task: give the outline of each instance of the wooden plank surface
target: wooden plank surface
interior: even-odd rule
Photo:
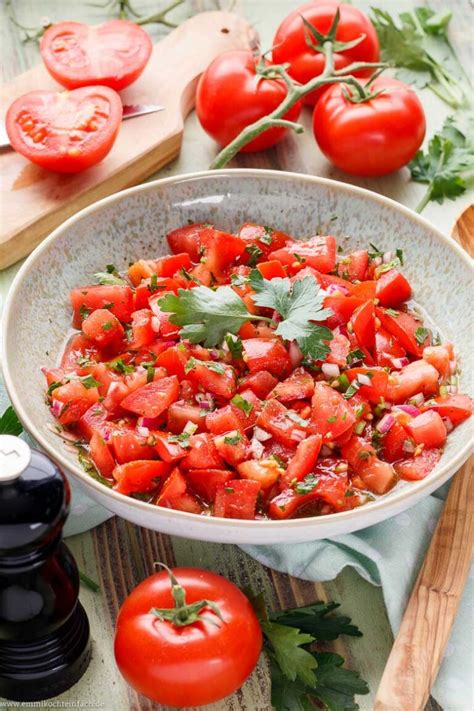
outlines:
[[[329,599],[341,602],[343,612],[350,615],[364,632],[364,637],[346,639],[331,646],[345,656],[348,665],[360,671],[371,687],[371,695],[358,699],[362,711],[373,710],[373,700],[392,642],[392,638],[381,591],[364,581],[351,569],[344,570],[334,581],[316,584],[296,580],[263,567],[234,546],[200,542],[160,535],[115,518],[94,530],[68,540],[80,568],[101,584],[102,593],[93,593],[86,589],[81,589],[81,599],[88,613],[92,631],[94,650],[92,663],[82,680],[74,687],[56,699],[73,705],[83,703],[110,711],[157,711],[160,707],[135,694],[122,680],[115,666],[112,649],[114,621],[119,606],[129,591],[147,575],[152,573],[154,561],[206,567],[223,574],[238,584],[264,590],[269,606],[282,607]],[[307,131],[302,137],[291,136],[276,148],[262,154],[242,156],[234,161],[234,166],[284,169],[325,176],[357,184],[389,196],[411,207],[417,203],[424,188],[409,182],[407,170],[380,179],[352,179],[328,165],[315,145],[310,132],[310,116],[308,112],[302,119]],[[33,26],[45,15],[57,20],[70,19],[98,22],[104,18],[104,10],[93,6],[84,0],[74,3],[72,14],[64,0],[16,0],[13,5],[18,20]],[[159,177],[207,168],[215,152],[215,145],[202,131],[193,113],[186,122],[183,148],[180,156],[159,173]],[[17,31],[5,20],[5,1],[0,8],[0,34],[3,78],[7,80],[37,63],[38,55],[36,45],[22,45]],[[208,708],[214,711],[269,711],[269,687],[263,659],[257,669],[241,690],[227,700]],[[262,47],[269,48],[274,30],[281,18],[300,3],[290,0],[243,0],[240,4],[262,37]],[[452,41],[467,67],[470,59],[472,11],[467,0],[455,0],[449,4],[454,14]],[[424,214],[439,227],[449,233],[456,216],[472,198],[472,193],[457,201],[428,207]],[[440,126],[446,114],[445,108],[428,91],[422,97],[427,114],[429,132]],[[218,1],[201,2],[195,0],[174,11],[170,19],[180,20],[199,9],[217,9]],[[0,272],[0,299],[5,295],[18,266]],[[134,5],[145,13],[165,5],[163,0],[135,0]],[[407,0],[384,0],[383,6],[391,12],[403,11],[412,4]],[[161,27],[149,27],[155,41],[165,32]],[[356,0],[356,5],[365,9],[375,3]],[[445,3],[441,0],[431,0],[431,6],[441,8]],[[230,3],[224,0],[220,5],[226,10]],[[15,704],[1,707],[14,710]]]

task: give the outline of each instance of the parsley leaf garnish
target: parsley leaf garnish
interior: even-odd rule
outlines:
[[[423,327],[418,327],[415,332],[415,339],[418,344],[421,345],[423,344],[430,333],[429,330]]]
[[[216,373],[221,374],[226,374],[225,366],[221,363],[216,362],[212,361],[204,361],[191,357],[187,362],[185,366],[185,373],[188,373],[197,366],[203,366]]]
[[[233,433],[225,435],[224,439],[224,443],[226,444],[235,445],[242,441],[242,436],[239,431],[235,433]]]
[[[420,213],[430,200],[443,203],[445,198],[454,199],[466,191],[466,181],[471,177],[474,170],[474,116],[465,116],[464,118],[451,116],[447,118],[440,132],[434,135],[429,142],[427,151],[420,150],[409,164],[412,179],[416,182],[423,183],[428,185],[427,191],[416,209]]]
[[[4,434],[16,436],[20,435],[23,431],[23,427],[17,415],[12,406],[9,406],[3,413],[0,419],[0,434],[4,435]]]
[[[312,474],[307,474],[302,481],[298,481],[294,486],[296,493],[304,495],[312,492],[317,486],[319,482],[319,478]]]
[[[287,340],[296,340],[303,354],[317,360],[324,360],[330,350],[326,342],[331,340],[333,336],[332,331],[326,327],[316,325],[313,321],[323,321],[332,315],[332,310],[323,308],[324,293],[314,279],[310,277],[295,281],[293,285],[288,278],[282,278],[278,277],[271,280],[264,279],[256,269],[250,273],[250,284],[256,293],[252,298],[258,306],[275,309],[284,318],[277,326],[275,333]]]
[[[250,414],[253,408],[253,404],[249,401],[242,397],[241,395],[237,394],[231,399],[231,403],[243,411],[246,416]]]
[[[305,632],[313,635],[319,640],[335,640],[338,636],[342,634],[359,637],[363,635],[357,626],[350,624],[352,619],[343,615],[336,615],[330,614],[341,606],[337,603],[333,602],[316,602],[316,603],[303,607],[291,609],[281,612],[274,612],[270,614],[270,619],[279,623],[296,627]]]
[[[243,354],[243,346],[242,342],[240,338],[231,334],[225,335],[225,342],[233,359],[241,359]]]
[[[121,277],[116,268],[113,264],[107,264],[105,272],[99,272],[94,275],[99,284],[104,285],[124,285],[126,284],[125,280]]]
[[[124,374],[128,374],[135,371],[134,366],[126,363],[123,358],[117,358],[105,364],[110,369],[118,373]]]
[[[87,376],[82,376],[77,378],[87,390],[92,388],[99,387],[103,384],[102,383],[98,381],[91,375],[85,375]]]
[[[273,241],[273,230],[272,228],[268,226],[264,226],[264,232],[263,234],[259,236],[258,240],[264,244],[267,245],[271,245]]]
[[[259,258],[263,255],[263,251],[255,244],[251,244],[244,249],[249,254],[249,258],[247,262],[247,266],[251,267],[255,267]]]

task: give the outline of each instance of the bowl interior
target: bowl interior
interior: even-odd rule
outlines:
[[[468,368],[472,350],[471,304],[474,296],[472,273],[468,261],[454,244],[449,244],[434,228],[404,208],[374,194],[335,182],[270,171],[236,171],[169,178],[110,197],[73,217],[36,251],[21,270],[10,295],[4,332],[5,373],[16,404],[20,403],[31,432],[40,442],[61,451],[71,470],[81,476],[81,469],[74,455],[65,450],[57,437],[46,428],[46,423],[54,421],[44,403],[44,382],[39,368],[55,366],[71,321],[68,293],[74,287],[90,283],[92,275],[112,262],[120,271],[139,258],[155,258],[168,252],[165,236],[167,232],[188,222],[210,222],[223,229],[233,230],[246,220],[272,225],[300,238],[314,235],[319,228],[336,235],[343,248],[358,249],[373,243],[383,251],[401,248],[405,256],[404,271],[415,289],[415,297],[444,337],[454,342],[462,363],[461,391],[473,394],[472,369]],[[454,457],[466,444],[471,423],[467,422],[452,433],[439,467]]]

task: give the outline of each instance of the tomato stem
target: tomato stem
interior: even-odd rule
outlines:
[[[213,624],[217,624],[214,619],[200,614],[204,609],[208,608],[223,622],[223,618],[219,608],[215,602],[205,599],[189,604],[186,601],[186,590],[178,581],[172,571],[166,564],[159,562],[154,565],[164,568],[168,573],[171,585],[173,599],[175,604],[175,608],[151,608],[149,613],[157,617],[162,621],[167,620],[177,627],[181,627],[205,620]]]
[[[279,106],[272,112],[246,127],[235,139],[222,149],[210,165],[210,169],[221,169],[246,145],[268,129],[277,126],[282,126],[293,129],[297,133],[301,133],[303,129],[301,124],[285,120],[284,117],[291,108],[306,95],[323,86],[336,83],[344,83],[354,87],[361,98],[365,96],[364,86],[350,73],[366,69],[379,69],[386,68],[386,64],[378,62],[371,63],[355,62],[340,70],[334,70],[334,44],[332,40],[326,39],[320,49],[325,56],[325,66],[322,74],[303,85],[296,84],[283,65],[271,65],[267,67],[259,66],[258,74],[264,78],[269,78],[277,75],[287,85],[288,93]]]

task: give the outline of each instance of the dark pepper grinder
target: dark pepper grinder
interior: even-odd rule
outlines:
[[[69,509],[70,489],[67,481],[59,467],[45,455],[30,448],[22,439],[8,435],[0,435],[0,696],[17,701],[33,701],[45,699],[60,694],[77,682],[87,668],[91,654],[89,623],[85,612],[78,600],[79,576],[74,558],[62,540],[62,531]]]

